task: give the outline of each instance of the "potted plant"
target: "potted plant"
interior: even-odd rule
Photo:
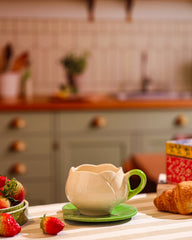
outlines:
[[[87,64],[87,60],[88,54],[87,52],[79,55],[78,55],[74,53],[69,53],[61,59],[61,63],[64,68],[65,68],[67,76],[67,87],[69,87],[72,93],[77,93],[78,91],[78,79],[81,74],[85,71]]]

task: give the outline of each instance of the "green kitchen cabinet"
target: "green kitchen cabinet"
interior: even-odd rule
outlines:
[[[77,111],[72,112],[62,112],[58,113],[57,118],[58,125],[57,126],[57,136],[60,141],[59,157],[61,160],[58,169],[61,172],[59,182],[62,190],[59,194],[59,198],[63,201],[67,200],[66,199],[64,190],[69,169],[73,166],[76,167],[79,165],[88,163],[90,164],[94,164],[111,163],[117,166],[122,166],[123,161],[131,154],[131,135],[120,129],[116,129],[120,126],[116,123],[118,119],[124,121],[124,117],[122,117],[117,113],[101,111],[87,111],[83,112]]]
[[[53,170],[54,168],[52,159],[53,153],[52,147],[53,143],[53,114],[49,112],[40,113],[38,112],[7,112],[5,113],[1,112],[0,117],[0,174],[7,176],[10,178],[14,177],[24,185],[26,193],[26,198],[29,202],[30,205],[40,204],[44,204],[57,201],[56,200],[53,193],[51,193],[51,189],[54,189],[54,178],[55,174]]]
[[[82,111],[78,110],[49,110],[40,111],[0,112],[0,174],[15,177],[22,182],[26,189],[26,199],[29,200],[30,205],[51,203],[54,202],[63,202],[67,200],[65,194],[65,185],[70,167],[86,163],[92,164],[111,163],[117,166],[122,166],[123,162],[128,159],[135,153],[164,153],[166,141],[182,135],[192,135],[192,111],[189,109],[156,109],[152,110],[142,109],[126,109],[122,110],[86,110]]]
[[[58,155],[59,163],[57,167],[57,172],[60,173],[57,178],[61,191],[59,192],[57,197],[62,201],[66,201],[65,190],[65,185],[68,172],[71,166],[75,167],[81,164],[87,163],[91,164],[110,163],[114,164],[117,166],[122,166],[123,161],[129,159],[130,156],[135,153],[165,153],[165,141],[172,139],[176,136],[183,134],[187,134],[192,133],[192,128],[190,124],[192,121],[192,115],[191,111],[181,110],[178,110],[116,110],[108,111],[67,111],[57,113],[56,120],[57,124],[56,129],[56,134],[59,144]]]
[[[177,109],[179,110],[155,110],[152,112],[146,111],[142,119],[146,121],[146,115],[150,115],[148,125],[151,125],[151,128],[146,128],[145,122],[143,122],[143,129],[140,129],[140,131],[135,130],[135,141],[136,149],[135,153],[165,153],[165,145],[166,141],[176,139],[188,137],[192,137],[192,112],[189,110]]]

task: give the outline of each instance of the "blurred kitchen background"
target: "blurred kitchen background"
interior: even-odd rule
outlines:
[[[25,93],[30,99],[20,98],[16,93],[9,103],[7,97],[0,100],[0,175],[14,176],[24,184],[26,191],[26,197],[31,205],[67,201],[64,190],[68,172],[71,166],[77,166],[84,163],[98,164],[103,163],[112,163],[117,166],[123,166],[125,172],[133,168],[141,168],[148,176],[148,185],[145,191],[156,191],[159,173],[166,173],[165,144],[167,140],[192,137],[192,102],[191,98],[192,88],[192,1],[178,0],[29,0],[0,0],[0,56],[1,98],[3,91],[3,77],[2,64],[10,72],[22,73],[22,79],[26,85]],[[90,96],[86,98],[70,98],[70,94],[66,95],[57,95],[61,85],[66,85],[68,78],[61,61],[68,53],[82,54],[88,52],[87,65],[80,81],[79,89],[80,96]],[[14,76],[10,85],[5,79],[6,93],[10,96],[13,85],[17,86]],[[134,93],[127,98],[121,93]],[[7,65],[12,65],[11,72]]]
[[[192,1],[174,0],[167,1],[157,0],[153,1],[149,0],[98,0],[94,1],[76,0],[57,0],[53,1],[45,0],[34,1],[18,0],[15,1],[11,0],[4,1],[0,0],[0,49],[9,42],[13,44],[15,50],[15,54],[25,51],[29,51],[31,60],[32,82],[30,86],[29,94],[38,95],[52,95],[57,89],[60,84],[67,80],[59,60],[69,51],[78,52],[88,51],[90,54],[88,61],[88,65],[83,77],[80,88],[81,93],[87,92],[108,93],[124,90],[141,90],[141,69],[142,55],[146,56],[145,72],[150,80],[150,89],[176,91],[192,91]],[[94,20],[91,20],[91,15]]]

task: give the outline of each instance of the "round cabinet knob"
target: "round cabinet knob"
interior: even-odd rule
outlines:
[[[14,142],[13,143],[11,146],[11,150],[15,151],[16,152],[22,152],[26,150],[26,145],[23,141],[19,140],[18,140]]]
[[[11,123],[11,127],[17,129],[21,129],[26,127],[26,121],[20,117],[18,117],[14,119]]]
[[[25,164],[21,163],[16,163],[11,167],[10,171],[12,174],[16,174],[21,175],[26,174],[27,170],[27,166]]]
[[[175,120],[175,124],[178,126],[187,126],[189,123],[189,118],[185,115],[181,115],[177,116],[177,118]]]
[[[92,122],[92,125],[93,127],[102,128],[107,126],[107,121],[104,117],[100,116],[99,116],[95,118],[94,118]]]

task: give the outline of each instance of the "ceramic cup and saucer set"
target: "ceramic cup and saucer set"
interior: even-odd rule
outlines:
[[[84,164],[77,167],[71,167],[68,176],[65,188],[65,192],[68,199],[70,203],[68,203],[62,207],[64,219],[83,222],[108,222],[129,219],[137,214],[137,209],[133,206],[129,205],[125,202],[137,194],[142,191],[146,184],[147,179],[145,173],[138,169],[134,169],[126,173],[124,173],[121,167],[118,168],[111,164],[102,164],[98,165]],[[140,183],[135,189],[131,189],[130,184],[130,177],[137,174],[140,178]]]

